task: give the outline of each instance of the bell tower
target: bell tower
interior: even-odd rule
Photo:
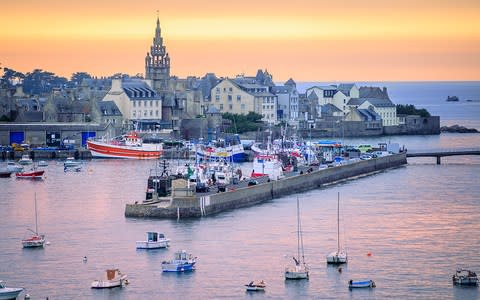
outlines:
[[[152,88],[158,92],[162,91],[166,91],[168,88],[168,83],[170,75],[170,59],[169,55],[166,51],[166,48],[163,44],[163,39],[161,35],[161,31],[159,17],[157,16],[155,35],[153,39],[153,43],[150,47],[150,52],[147,52],[145,59],[145,78],[152,81]]]

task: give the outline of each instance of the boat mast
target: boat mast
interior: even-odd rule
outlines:
[[[36,192],[34,193],[35,213],[35,234],[38,235],[38,229],[37,214],[37,207]]]
[[[337,255],[340,251],[340,242],[339,219],[339,193],[338,191],[337,204]]]
[[[297,256],[300,260],[300,224],[299,207],[299,200],[297,195]]]

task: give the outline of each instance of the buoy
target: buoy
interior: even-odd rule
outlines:
[[[372,254],[369,250],[369,252],[367,252],[367,256],[370,256],[368,257],[372,256]]]
[[[25,294],[24,300],[25,299],[31,299],[30,295],[29,294]]]
[[[84,256],[83,258],[83,262],[87,262],[87,256]]]
[[[338,269],[339,274],[340,273],[342,272],[342,268],[340,266]]]
[[[48,240],[46,243],[46,245],[50,245],[51,244]]]

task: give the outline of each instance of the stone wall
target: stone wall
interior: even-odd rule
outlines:
[[[259,185],[242,188],[228,190],[222,193],[212,194],[206,196],[176,199],[173,200],[170,207],[162,208],[154,206],[139,204],[127,204],[125,212],[125,217],[147,217],[160,218],[195,217],[211,215],[228,210],[249,206],[264,202],[282,196],[302,192],[321,187],[322,185],[331,183],[360,175],[367,174],[406,164],[407,162],[405,153],[395,154],[374,159],[361,161],[350,164],[315,171],[311,173],[299,174],[277,181],[271,181]]]

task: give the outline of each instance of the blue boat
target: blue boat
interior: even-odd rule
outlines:
[[[357,281],[350,280],[349,283],[349,289],[356,288],[372,288],[376,287],[375,283],[373,280]]]
[[[205,144],[199,143],[195,146],[197,158],[201,160],[212,161],[240,162],[246,161],[246,155],[242,144],[238,135],[234,135],[232,136],[228,136],[222,139]]]
[[[162,271],[165,272],[182,272],[191,271],[195,270],[196,258],[191,255],[184,250],[181,250],[183,251],[175,252],[174,257],[174,259],[169,261],[163,261],[162,264]]]

